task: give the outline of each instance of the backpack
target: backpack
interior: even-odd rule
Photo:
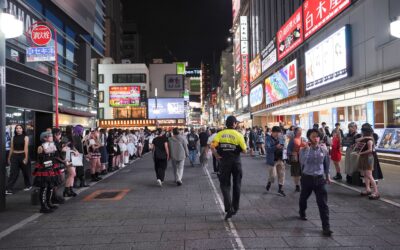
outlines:
[[[198,139],[197,135],[193,134],[188,134],[187,139],[188,137],[188,146],[189,150],[195,150],[197,147],[197,143]]]

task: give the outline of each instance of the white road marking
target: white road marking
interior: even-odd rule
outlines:
[[[31,216],[8,228],[0,232],[0,240],[6,236],[23,227],[29,223],[35,220],[44,214],[40,213],[36,213]],[[91,187],[102,181],[101,179],[100,181],[92,183],[89,184],[89,187],[81,188],[75,192],[77,193],[78,195]],[[126,168],[122,168],[118,170],[108,174],[103,177],[103,180],[104,180],[110,177],[123,169],[127,169]],[[131,164],[141,159],[142,158],[136,158]],[[72,198],[73,197],[68,197],[64,200],[68,200]],[[143,158],[147,153],[141,156]]]
[[[244,250],[245,248],[239,236],[235,226],[232,222],[232,221],[229,220],[224,222],[225,229],[226,231],[231,233],[234,237],[235,242],[232,242],[233,249],[237,249]],[[203,167],[203,169],[207,176],[211,186],[212,186],[214,193],[214,198],[216,202],[220,206],[221,210],[221,218],[224,218],[224,207],[223,202],[213,182],[210,174],[207,168],[208,167]]]

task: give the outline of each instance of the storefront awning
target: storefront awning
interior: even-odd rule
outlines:
[[[59,107],[59,112],[62,113],[72,115],[84,117],[96,117],[97,115],[90,112],[78,110],[70,108],[64,107]]]

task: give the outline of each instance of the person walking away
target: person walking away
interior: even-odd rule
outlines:
[[[289,163],[291,167],[290,171],[294,181],[296,188],[295,187],[295,192],[300,192],[301,167],[299,159],[299,153],[301,148],[305,147],[307,143],[303,140],[302,135],[302,130],[300,127],[296,127],[293,132],[294,133],[294,137],[290,140],[288,147],[288,163]]]
[[[200,135],[199,133],[200,151],[200,161],[201,167],[206,167],[208,164],[208,159],[207,157],[209,148],[208,145],[208,141],[209,135],[207,130],[202,129]]]
[[[215,137],[211,145],[211,148],[214,155],[219,162],[219,178],[221,191],[223,195],[225,212],[226,212],[225,220],[229,219],[238,212],[239,208],[242,174],[243,176],[241,162],[240,153],[246,153],[247,151],[246,145],[242,134],[235,130],[239,122],[237,120],[235,116],[228,116],[226,120],[226,125],[227,129],[220,131]],[[231,175],[233,183],[232,196],[231,195]]]
[[[313,191],[315,194],[322,224],[322,232],[324,236],[331,236],[333,232],[330,230],[329,215],[329,208],[327,203],[328,197],[326,185],[331,183],[329,171],[330,160],[328,151],[319,145],[320,137],[318,129],[311,129],[307,131],[307,137],[310,144],[300,150],[299,159],[302,167],[301,188],[299,203],[299,214],[301,220],[307,220],[306,213],[307,205],[307,201]]]
[[[164,132],[160,129],[158,129],[158,136],[154,138],[152,142],[153,146],[153,156],[156,175],[157,181],[157,183],[161,188],[164,181],[166,168],[167,168],[168,161],[170,157],[169,151],[168,140]]]
[[[373,135],[373,130],[370,124],[367,123],[362,125],[361,131],[363,136],[355,141],[359,144],[363,144],[363,146],[360,146],[361,149],[359,153],[359,163],[358,167],[360,171],[363,171],[365,185],[366,191],[361,192],[361,196],[369,196],[369,199],[376,200],[380,198],[380,196],[377,185],[372,174],[374,167],[375,162],[374,157],[375,145]],[[371,191],[371,185],[374,191]]]
[[[13,188],[17,180],[19,175],[19,171],[21,170],[24,178],[24,182],[25,186],[24,191],[28,191],[32,188],[30,176],[31,174],[31,167],[30,163],[28,150],[29,144],[29,139],[27,135],[26,137],[25,131],[23,126],[19,124],[15,126],[14,135],[11,141],[10,151],[8,157],[8,163],[10,166],[10,176],[7,183],[6,192],[7,195],[13,194]]]
[[[186,139],[182,136],[181,136],[179,131],[178,128],[174,128],[173,131],[173,136],[168,139],[169,145],[170,158],[171,160],[174,173],[175,181],[178,186],[182,186],[182,180],[184,168],[184,164],[185,160],[189,155],[189,151],[187,147],[187,143]]]
[[[256,145],[256,140],[257,130],[254,126],[251,131],[250,129],[249,136],[249,141],[248,145],[249,143],[250,152],[250,156],[254,156],[255,149]]]
[[[266,161],[268,172],[269,178],[268,176],[268,181],[266,186],[266,190],[269,191],[272,183],[274,183],[277,175],[278,178],[278,194],[284,197],[287,195],[283,192],[283,187],[285,179],[285,164],[283,161],[283,152],[284,142],[280,140],[281,132],[281,128],[278,126],[273,126],[271,135],[267,135],[266,140]]]
[[[216,135],[217,135],[216,130],[217,129],[213,128],[211,130],[211,134],[209,138],[208,139],[208,145],[211,149],[212,140],[213,141]],[[216,174],[219,172],[218,167],[218,162],[214,155],[214,154],[212,155],[213,161],[213,173]]]
[[[335,180],[342,180],[342,178],[340,166],[341,156],[342,158],[341,151],[342,151],[341,144],[342,138],[340,135],[340,131],[338,130],[333,130],[332,133],[332,148],[330,153],[331,157],[332,162],[333,161],[335,168],[336,172],[336,176],[332,178]]]
[[[199,139],[198,135],[196,134],[194,129],[192,128],[190,132],[187,136],[188,145],[189,153],[189,159],[192,167],[194,167],[194,165],[196,161],[197,153],[199,151],[197,151]]]

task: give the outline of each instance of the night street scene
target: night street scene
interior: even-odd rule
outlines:
[[[167,250],[239,249],[390,250],[400,249],[400,0],[67,0],[0,0],[0,228],[0,250],[156,249]]]

